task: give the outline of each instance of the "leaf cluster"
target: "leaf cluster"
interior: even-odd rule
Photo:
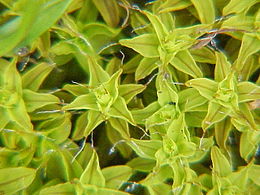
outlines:
[[[150,2],[142,2],[130,0],[20,0],[0,0],[0,177],[0,194],[43,195],[47,194],[104,195],[138,194],[151,195],[171,194],[182,195],[214,195],[249,194],[254,195],[260,193],[260,146],[260,132],[259,103],[260,95],[259,78],[260,20],[259,2],[255,0],[158,0]]]

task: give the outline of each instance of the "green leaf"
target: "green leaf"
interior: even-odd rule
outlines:
[[[187,126],[194,127],[201,127],[203,123],[204,118],[205,118],[207,113],[205,112],[186,112],[185,115],[185,119]]]
[[[256,3],[259,1],[255,0],[250,0],[244,1],[236,0],[232,0],[223,8],[223,12],[222,12],[224,16],[234,13],[240,13],[245,11],[246,10],[247,10]]]
[[[138,54],[133,57],[123,65],[123,73],[127,74],[131,73],[135,73],[136,69],[140,63],[140,61],[144,58],[140,55]]]
[[[118,4],[117,3],[115,0],[111,0],[108,4],[106,0],[102,0],[98,1],[92,0],[96,7],[99,11],[99,12],[102,16],[105,21],[108,25],[113,27],[117,26],[120,20]]]
[[[75,195],[76,193],[76,192],[75,188],[73,184],[69,182],[65,183],[63,183],[56,185],[44,188],[40,191],[39,195],[51,194],[56,195]]]
[[[78,96],[74,101],[67,105],[63,107],[63,110],[82,109],[89,109],[98,111],[99,110],[96,102],[97,100],[94,94],[92,93],[88,93],[90,94],[82,95]]]
[[[129,166],[123,165],[119,166],[115,166],[107,167],[103,169],[102,170],[102,174],[104,175],[106,182],[106,187],[109,188],[115,189],[119,189],[123,183],[124,182],[128,181],[128,180],[132,174],[132,170]]]
[[[162,142],[158,140],[142,140],[134,139],[132,138],[131,140],[126,143],[137,153],[137,155],[143,158],[145,158],[155,160],[155,153],[156,153],[158,149],[162,147]]]
[[[172,190],[171,186],[167,184],[163,183],[159,183],[161,184],[147,185],[147,189],[148,189],[150,195],[160,195],[161,193],[162,192],[163,192],[167,194],[171,194]]]
[[[126,104],[125,100],[121,97],[119,96],[111,106],[109,112],[109,116],[119,118],[125,120],[134,125],[135,125],[135,122],[131,113],[128,109],[126,105]]]
[[[241,48],[240,48],[237,60],[236,61],[232,68],[238,71],[239,72],[242,70],[245,63],[248,57],[253,54],[260,50],[260,41],[256,36],[256,35],[249,34],[245,34],[243,37],[242,42]]]
[[[96,185],[102,187],[106,186],[105,185],[105,178],[103,175],[101,170],[99,166],[99,162],[98,157],[96,152],[94,151],[88,165],[87,166],[82,174],[80,178],[80,182],[83,184],[89,184]]]
[[[85,25],[84,26],[82,30],[86,36],[91,40],[89,41],[94,40],[92,39],[96,37],[94,36],[100,35],[112,38],[118,35],[121,30],[122,29],[118,29],[112,28],[104,24],[100,23],[89,23]]]
[[[3,86],[2,87],[6,90],[18,93],[20,95],[22,95],[22,81],[20,76],[16,68],[16,65],[17,59],[13,59],[12,61],[5,65],[2,77]]]
[[[244,103],[240,103],[239,105],[239,109],[231,113],[232,120],[232,124],[240,131],[244,131],[249,129],[257,131],[258,129],[258,128],[254,119],[252,112],[251,112],[248,104]]]
[[[217,104],[213,102],[211,102],[209,103],[208,112],[206,116],[203,121],[202,126],[203,129],[207,129],[208,128],[212,125],[222,120],[231,112],[229,108],[224,107],[221,105]]]
[[[33,128],[32,124],[31,123],[29,115],[27,113],[25,105],[22,99],[20,99],[18,103],[7,110],[8,114],[10,118],[9,120],[14,121],[16,123],[25,130],[32,130]]]
[[[221,52],[217,52],[215,53],[216,55],[216,64],[214,72],[214,77],[216,81],[220,81],[224,80],[229,73],[230,73],[231,69],[231,65],[228,61],[226,56]]]
[[[40,87],[44,80],[53,69],[54,67],[55,66],[44,62],[39,64],[38,64],[32,68],[24,74],[22,76],[22,82],[23,88],[29,89],[35,91],[37,91]]]
[[[124,85],[120,85],[118,91],[119,89],[119,92],[120,96],[124,98],[127,104],[138,94],[142,92],[146,89],[146,86],[145,85],[137,84],[122,84]]]
[[[87,137],[93,130],[94,129],[105,120],[105,118],[102,114],[102,113],[92,110],[90,110],[88,111],[87,120],[88,122],[84,132],[84,136]]]
[[[243,192],[243,191],[247,190],[247,183],[249,178],[247,177],[249,176],[248,173],[250,169],[251,166],[253,166],[249,164],[248,166],[244,167],[243,167],[238,171],[234,172],[228,176],[228,178],[238,189],[237,191]]]
[[[190,80],[185,83],[186,86],[196,88],[194,89],[198,90],[201,95],[209,100],[213,99],[214,96],[218,88],[218,83],[212,80],[204,78],[197,78],[199,79],[194,79]]]
[[[175,58],[173,58],[170,62],[175,68],[195,78],[203,77],[203,75],[201,71],[197,65],[193,58],[188,50],[183,50],[185,51],[181,51],[176,54]]]
[[[33,181],[36,175],[36,170],[34,169],[23,167],[16,167],[14,168],[8,168],[0,169],[0,189],[1,193],[6,194],[13,194],[19,192],[19,191],[27,188]]]
[[[165,39],[165,38],[168,34],[167,30],[163,23],[161,21],[159,17],[158,16],[147,11],[143,11],[143,13],[147,16],[151,23],[157,35],[159,41],[162,47]]]
[[[53,139],[58,144],[62,143],[63,142],[69,137],[71,130],[71,125],[72,127],[71,121],[71,117],[70,113],[67,113],[61,116],[50,120],[45,122],[40,128],[41,131],[45,131],[41,134],[43,134]]]
[[[133,116],[135,122],[136,120],[136,123],[141,124],[145,124],[146,120],[145,119],[149,118],[151,116],[157,111],[160,109],[160,104],[158,102],[154,102],[150,104],[146,107],[142,109],[136,109],[131,111],[131,112]]]
[[[90,56],[88,56],[88,61],[90,73],[90,78],[89,85],[92,87],[96,87],[100,85],[100,84],[105,82],[109,80],[109,74],[104,70],[102,68],[97,62],[97,61],[94,57]]]
[[[75,127],[72,133],[72,139],[75,140],[79,140],[83,138],[84,136],[84,132],[87,125],[88,121],[86,120],[88,115],[88,111],[85,112],[78,117],[80,118],[77,118],[75,125]]]
[[[159,59],[157,58],[143,58],[137,68],[135,72],[135,80],[137,81],[145,78],[146,77],[150,74],[158,67],[159,63]]]
[[[23,46],[24,46],[29,44],[37,38],[54,24],[61,16],[72,1],[70,0],[54,0],[46,2],[45,0],[41,0],[39,1],[39,5],[38,9],[34,7],[35,8],[32,8],[37,10],[36,14],[37,13],[36,17],[30,16],[33,17],[33,22],[30,26],[30,31],[27,31],[28,33],[24,40],[18,45]],[[35,1],[31,1],[27,3],[32,3]],[[25,13],[29,15],[31,13]]]
[[[166,0],[165,2],[160,5],[158,9],[160,13],[169,12],[173,11],[180,10],[184,9],[191,5],[191,2],[187,0]]]
[[[178,93],[179,99],[179,103],[180,109],[186,112],[187,111],[196,111],[196,108],[206,103],[208,100],[202,96],[200,94],[196,89],[192,88],[188,88],[188,89],[183,90]]]
[[[162,106],[166,105],[170,103],[173,103],[178,104],[178,96],[173,87],[170,83],[165,80],[158,79],[158,85],[157,89],[158,103]]]
[[[243,30],[246,32],[247,31],[251,32],[254,27],[254,18],[253,16],[249,16],[244,14],[238,14],[234,16],[229,18],[223,22],[222,26],[221,24],[221,29],[234,29],[234,32],[227,32],[227,34],[231,34],[232,37],[232,34],[235,38],[237,35],[239,39],[241,39],[241,35],[240,35]],[[237,29],[237,33],[236,31]]]
[[[238,93],[238,98],[239,102],[245,102],[254,100],[259,99],[260,99],[260,87],[253,83],[249,82],[240,82],[237,87]]]
[[[101,195],[105,194],[108,195],[129,195],[129,193],[117,190],[110,189],[106,188],[99,188],[97,193]]]
[[[48,159],[46,169],[46,177],[50,179],[53,179],[58,178],[66,182],[66,181],[70,181],[74,178],[78,178],[82,172],[83,171],[80,165],[77,161],[72,161],[73,157],[70,151],[64,149],[62,150],[57,150],[51,149],[47,155],[48,155]],[[59,166],[56,165],[58,164]]]
[[[225,119],[215,124],[215,135],[216,141],[218,145],[221,149],[226,149],[226,142],[228,138],[232,125],[230,119],[228,118]]]
[[[259,187],[260,183],[260,177],[259,179],[260,170],[260,166],[256,164],[252,164],[250,168],[249,169],[249,173],[248,175],[250,179],[254,181],[254,183],[258,185]]]
[[[131,148],[126,144],[125,144],[123,140],[128,140],[129,138],[129,136],[127,136],[123,137],[124,134],[129,133],[127,132],[125,133],[126,130],[120,130],[123,131],[118,133],[118,130],[114,129],[111,125],[111,123],[107,123],[106,126],[106,134],[109,140],[113,145],[111,149],[109,150],[109,154],[113,155],[115,151],[116,152],[119,151],[122,156],[127,159],[128,158],[132,155],[133,152]],[[128,128],[128,124],[127,127],[127,131],[129,131]],[[109,119],[109,120],[110,121],[112,118]],[[125,123],[127,123],[126,121]]]
[[[159,42],[155,34],[144,34],[139,36],[138,36],[131,39],[122,39],[118,42],[122,45],[130,48],[134,50],[143,56],[148,58],[152,58],[159,57],[158,46],[159,46]]]
[[[59,98],[51,94],[42,93],[38,93],[30,90],[29,89],[25,89],[24,91],[23,89],[23,98],[25,102],[26,107],[28,112],[32,112],[39,108],[40,108],[46,105],[52,104],[56,104],[60,103],[60,102]]]
[[[89,93],[89,88],[86,86],[82,84],[74,85],[76,84],[68,84],[64,85],[62,89],[63,89],[69,92],[75,96],[78,96],[83,95]]]
[[[0,51],[0,56],[2,56],[14,49],[23,39],[25,39],[28,30],[31,26],[33,22],[33,21],[37,16],[37,9],[38,11],[40,5],[38,1],[27,0],[23,0],[21,3],[19,9],[18,7],[18,12],[20,16],[12,18],[12,19],[8,21],[4,24],[0,26],[0,40],[1,44]]]
[[[241,157],[247,161],[251,160],[250,159],[255,153],[257,149],[259,141],[260,141],[260,135],[259,131],[247,131],[242,133],[240,140],[239,150]]]
[[[144,172],[148,172],[152,171],[152,170],[156,164],[156,161],[155,160],[147,159],[139,157],[137,157],[127,162],[127,165],[131,167],[132,169]]]
[[[3,117],[0,117],[0,129],[2,129],[6,126],[9,121],[9,117],[6,110],[4,108],[0,107],[0,115]]]
[[[196,62],[200,62],[204,63],[215,64],[216,62],[216,57],[214,53],[215,52],[211,52],[213,51],[207,47],[203,47],[199,49],[191,49],[190,52],[193,58]]]
[[[200,21],[204,24],[209,24],[214,22],[215,20],[215,9],[213,0],[204,0],[203,2],[199,0],[191,0],[192,3],[196,9],[199,16]]]
[[[222,153],[218,147],[214,146],[213,145],[211,152],[211,157],[213,165],[213,170],[216,175],[217,173],[217,176],[224,177],[228,176],[232,171],[231,166],[229,162],[225,156]]]
[[[125,139],[129,139],[130,137],[129,129],[127,121],[117,118],[111,118],[113,117],[109,118],[109,122],[114,129],[117,130],[118,134],[119,132],[121,136]]]

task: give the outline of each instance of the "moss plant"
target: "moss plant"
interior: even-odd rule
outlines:
[[[260,131],[259,105],[260,93],[259,80],[260,19],[259,2],[255,0],[159,0],[153,1],[113,0],[0,0],[0,194],[9,195],[122,195],[126,194],[147,195],[244,195],[253,195],[260,194]]]

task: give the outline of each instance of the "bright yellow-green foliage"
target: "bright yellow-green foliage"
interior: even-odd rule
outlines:
[[[0,0],[0,195],[122,195],[126,194],[147,195],[260,195],[260,122],[259,109],[260,95],[259,78],[260,56],[260,13],[258,0],[158,0],[150,2],[133,0]]]

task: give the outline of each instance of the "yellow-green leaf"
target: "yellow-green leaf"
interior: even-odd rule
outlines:
[[[244,1],[238,0],[231,0],[223,9],[223,14],[224,16],[228,15],[232,13],[239,13],[243,12],[248,9],[253,5],[259,1],[255,0],[248,0]]]
[[[117,3],[115,0],[111,0],[108,2],[107,0],[103,0],[95,1],[97,0],[92,0],[92,1],[95,5],[99,11],[105,21],[108,25],[112,27],[116,27],[118,24],[120,20],[118,4]]]
[[[203,74],[200,69],[197,65],[195,61],[192,56],[188,50],[184,50],[177,53],[176,55],[170,62],[175,68],[195,78],[198,78],[203,77]]]
[[[192,3],[196,9],[200,19],[201,23],[205,24],[209,24],[214,22],[215,18],[215,12],[214,1],[212,0],[202,0],[204,1],[198,0],[191,0]]]
[[[224,80],[229,73],[230,73],[231,69],[231,65],[228,61],[226,56],[221,52],[215,52],[216,56],[216,64],[214,72],[214,77],[216,81],[220,81]]]
[[[96,185],[102,187],[106,186],[105,185],[105,178],[99,166],[99,161],[97,153],[94,151],[88,165],[87,166],[82,174],[80,178],[80,182],[84,184],[89,184]]]
[[[130,48],[141,54],[143,56],[149,58],[159,57],[158,46],[159,46],[159,42],[157,37],[153,34],[145,34],[138,36],[131,39],[122,39],[118,42],[122,45]]]
[[[137,81],[145,78],[146,77],[150,74],[151,74],[153,70],[154,70],[158,67],[159,63],[160,63],[158,58],[143,58],[137,68],[135,72],[135,80]]]
[[[213,165],[213,170],[216,175],[217,173],[217,176],[224,177],[228,176],[232,171],[231,166],[229,162],[225,156],[222,153],[218,147],[214,146],[213,145],[211,152],[211,158]]]
[[[36,175],[36,170],[34,169],[23,167],[17,167],[13,168],[8,168],[0,169],[0,192],[4,194],[12,194],[17,193],[21,190],[26,189],[33,181]]]
[[[120,187],[123,183],[124,182],[128,181],[128,180],[132,174],[132,170],[129,166],[123,165],[119,166],[115,166],[107,167],[103,169],[102,170],[102,174],[104,175],[106,182],[106,187],[108,188],[115,189],[119,189]]]

